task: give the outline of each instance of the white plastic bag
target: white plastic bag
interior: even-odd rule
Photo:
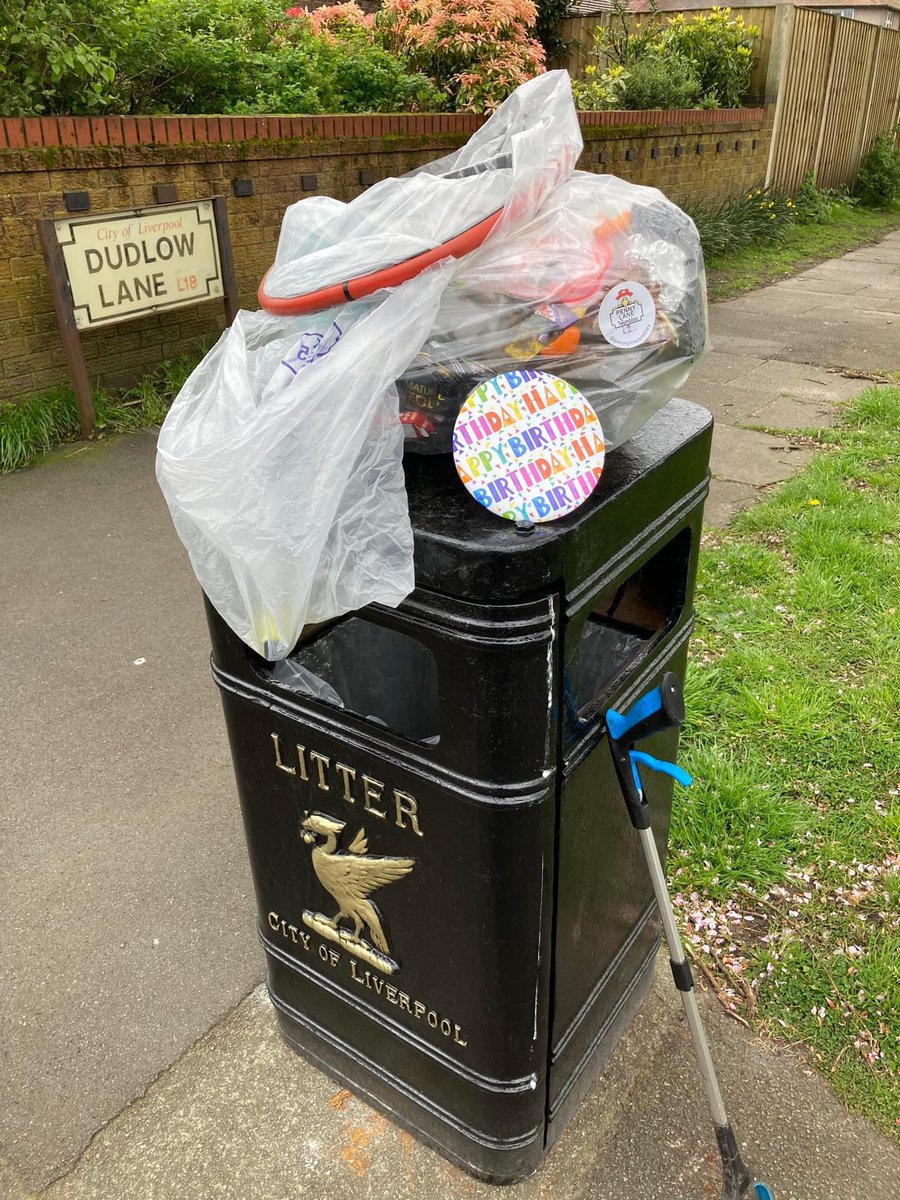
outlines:
[[[445,281],[445,268],[439,265],[399,288],[350,305],[290,321],[243,312],[189,379],[166,419],[158,440],[157,477],[200,583],[215,608],[246,643],[269,659],[284,658],[293,647],[304,625],[334,617],[375,601],[396,606],[414,587],[413,548],[402,465],[402,434],[395,381],[431,328]],[[265,385],[289,363],[290,383],[267,391]]]
[[[537,77],[520,86],[462,148],[401,177],[382,179],[348,204],[326,197],[305,198],[286,209],[274,262],[264,282],[266,295],[284,299],[316,290],[413,258],[459,235],[501,209],[503,214],[491,234],[492,241],[530,218],[550,191],[572,172],[583,145],[567,72],[555,71]]]
[[[310,315],[287,318],[242,312],[187,382],[168,415],[159,438],[157,476],[201,586],[218,612],[244,641],[269,660],[283,659],[293,648],[303,627],[377,602],[397,606],[414,588],[413,545],[402,467],[403,439],[396,385],[433,326],[441,296],[456,264],[447,260],[394,289]],[[553,187],[572,172],[582,144],[567,74],[557,71],[529,81],[507,100],[462,149],[403,178],[382,181],[348,204],[322,197],[299,201],[286,212],[274,265],[265,281],[268,295],[284,297],[319,288],[434,247],[486,215],[502,210],[490,237],[503,236],[530,217]]]

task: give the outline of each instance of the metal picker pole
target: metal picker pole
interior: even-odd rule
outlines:
[[[728,1119],[700,1014],[692,981],[684,988],[681,981],[691,980],[691,974],[675,919],[652,828],[638,830],[645,855],[669,950],[672,969],[679,990],[701,1072],[712,1117],[716,1126],[727,1126]]]
[[[639,766],[669,776],[685,787],[690,785],[691,777],[674,763],[661,761],[633,748],[637,741],[668,729],[678,728],[683,722],[685,714],[680,682],[675,675],[666,672],[659,686],[642,697],[624,714],[607,709],[606,722],[611,754],[630,819],[640,838],[668,946],[673,979],[681,997],[716,1134],[723,1170],[722,1200],[740,1200],[752,1189],[756,1200],[773,1200],[767,1184],[753,1180],[741,1157],[736,1138],[728,1119],[697,1002],[692,975],[675,918],[651,823],[650,809],[642,787]]]

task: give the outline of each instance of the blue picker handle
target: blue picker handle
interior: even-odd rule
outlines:
[[[650,828],[650,816],[638,769],[640,765],[667,775],[683,786],[690,786],[691,777],[675,764],[662,761],[634,749],[634,743],[657,732],[680,726],[684,722],[685,710],[680,680],[673,674],[667,671],[658,686],[636,701],[626,713],[622,714],[613,709],[606,710],[606,725],[613,761],[632,823],[636,829]]]

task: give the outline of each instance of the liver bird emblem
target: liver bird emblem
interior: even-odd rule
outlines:
[[[378,888],[400,879],[412,870],[416,860],[410,858],[369,856],[365,830],[361,828],[346,852],[338,851],[338,839],[347,824],[319,813],[312,813],[301,824],[301,839],[312,848],[312,865],[317,878],[338,904],[338,912],[331,918],[308,910],[303,912],[303,921],[307,926],[388,974],[398,969],[398,965],[390,956],[390,949],[380,915],[368,896]],[[341,926],[340,921],[353,921],[353,932]],[[371,944],[362,937],[364,928],[368,930]]]

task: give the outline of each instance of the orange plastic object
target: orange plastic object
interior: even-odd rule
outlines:
[[[557,338],[542,348],[541,356],[562,356],[572,354],[580,343],[580,331],[576,326],[572,325],[563,330]]]
[[[448,257],[459,257],[480,246],[496,224],[503,212],[501,208],[463,232],[436,247],[398,263],[294,297],[275,297],[267,295],[265,287],[269,272],[263,277],[258,290],[258,300],[261,308],[274,315],[289,316],[317,311],[366,296],[382,288],[395,286],[410,279],[434,263]]]

